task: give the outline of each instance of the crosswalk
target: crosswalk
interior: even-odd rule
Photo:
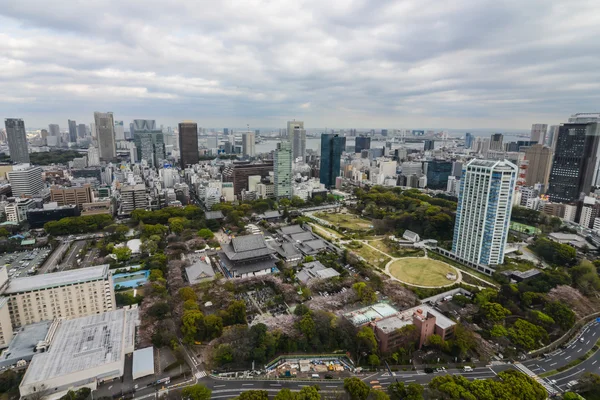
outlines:
[[[558,392],[556,389],[545,380],[539,377],[532,371],[524,365],[520,363],[516,362],[514,365],[515,367],[527,375],[531,377],[543,386],[551,396],[557,394]]]
[[[195,375],[196,378],[199,379],[203,378],[203,377],[207,376],[207,372],[205,371],[198,371]]]

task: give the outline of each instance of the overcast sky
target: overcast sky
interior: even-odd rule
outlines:
[[[284,127],[288,118],[304,119],[306,127],[373,128],[482,128],[529,129],[532,123],[563,123],[571,113],[600,111],[600,14],[597,1],[561,0],[451,0],[347,0],[245,0],[241,1],[119,0],[91,1],[1,0],[0,5],[0,117],[22,117],[30,128],[56,123],[66,130],[68,117],[87,124],[93,120],[93,111],[114,111],[115,119],[154,118],[159,124],[172,125],[183,119],[193,119],[202,127]]]

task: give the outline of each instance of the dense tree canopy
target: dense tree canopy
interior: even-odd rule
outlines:
[[[75,234],[95,232],[99,231],[112,224],[113,220],[113,215],[99,214],[101,215],[94,215],[64,218],[57,221],[53,221],[47,222],[44,226],[45,231],[50,235],[55,236]]]

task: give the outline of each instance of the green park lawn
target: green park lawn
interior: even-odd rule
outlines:
[[[392,275],[398,279],[409,284],[435,287],[449,285],[455,281],[448,280],[445,276],[449,273],[457,274],[455,269],[449,265],[440,261],[423,258],[404,258],[394,262],[390,266],[389,270]]]
[[[316,217],[324,220],[342,229],[350,230],[355,231],[368,231],[372,229],[372,225],[371,221],[362,218],[356,215],[351,214],[335,213],[330,213],[320,212],[315,214]]]

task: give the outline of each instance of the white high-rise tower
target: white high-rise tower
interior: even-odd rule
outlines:
[[[470,262],[486,265],[498,265],[503,263],[505,247],[508,235],[512,204],[512,199],[516,184],[517,166],[506,160],[498,161],[479,160],[475,159],[464,166],[460,183],[460,192],[457,208],[452,251],[458,257]]]

